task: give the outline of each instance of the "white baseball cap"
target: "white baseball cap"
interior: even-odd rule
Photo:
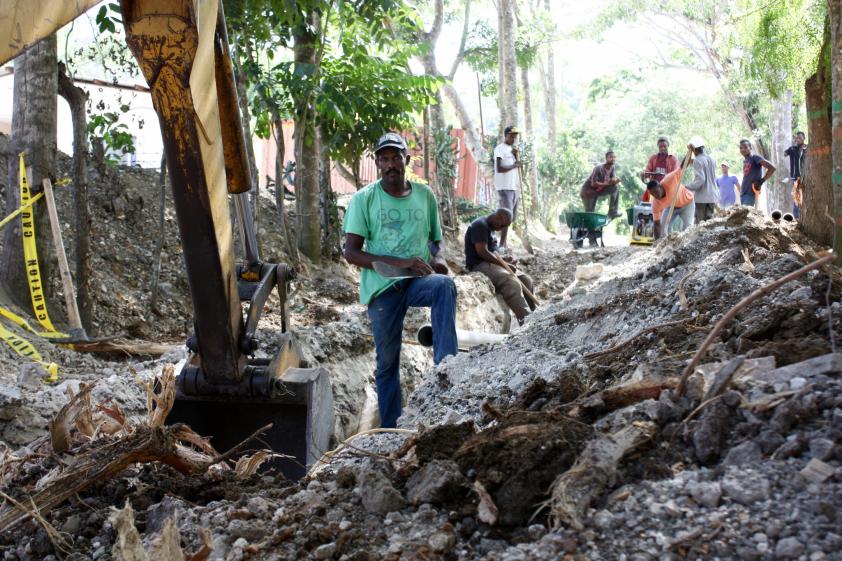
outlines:
[[[689,140],[688,144],[692,145],[695,148],[697,148],[705,146],[705,142],[702,138],[698,136],[694,136]]]

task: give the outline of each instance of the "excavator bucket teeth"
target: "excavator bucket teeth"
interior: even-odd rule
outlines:
[[[258,450],[271,450],[276,455],[261,466],[261,474],[283,474],[287,479],[297,480],[306,475],[307,469],[329,450],[334,429],[333,400],[328,371],[322,368],[289,368],[277,383],[274,397],[255,397],[219,395],[195,397],[178,392],[175,404],[167,419],[167,424],[185,423],[201,436],[209,437],[217,452],[224,453],[241,443],[259,429],[271,423],[271,427],[238,451],[234,458],[250,454]]]

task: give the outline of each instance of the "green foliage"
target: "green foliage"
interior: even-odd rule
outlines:
[[[92,139],[97,138],[102,139],[105,150],[105,162],[114,166],[119,160],[112,157],[113,154],[135,153],[134,141],[127,125],[121,121],[118,113],[109,111],[92,115],[88,119],[88,133]]]
[[[803,90],[803,81],[814,72],[822,41],[823,27],[826,11],[826,2],[813,0],[775,0],[765,5],[762,10],[755,10],[741,22],[748,41],[746,47],[750,56],[745,57],[741,69],[744,76],[763,84],[767,92],[774,98],[778,98],[786,90],[798,91]]]
[[[469,224],[479,217],[486,216],[494,212],[493,208],[484,205],[478,204],[457,196],[455,205],[458,215],[459,221],[463,223]]]
[[[314,100],[319,125],[324,132],[324,140],[332,158],[344,164],[355,165],[367,148],[371,147],[384,132],[409,128],[414,124],[414,112],[435,100],[434,94],[443,81],[427,75],[416,76],[407,70],[411,56],[421,53],[419,46],[393,39],[378,44],[377,34],[382,25],[379,21],[371,22],[345,12],[343,16],[342,32],[326,51],[321,67],[320,81],[314,92]],[[405,30],[417,30],[417,22],[404,10],[397,10],[388,17],[392,25],[400,25]]]
[[[580,140],[574,132],[568,129],[559,130],[556,145],[555,155],[546,149],[538,151],[536,164],[540,180],[540,187],[539,191],[540,201],[541,220],[548,229],[554,230],[554,224],[560,209],[574,208],[581,203],[578,197],[579,188],[584,180],[591,171],[586,152],[580,144]]]
[[[96,24],[100,33],[107,33],[105,32],[116,33],[118,25],[122,25],[122,17],[120,4],[116,2],[112,2],[102,6],[95,17]]]
[[[588,90],[588,100],[592,102],[608,97],[615,94],[623,94],[631,92],[632,90],[640,87],[643,81],[642,73],[621,69],[616,73],[594,79],[591,83]]]
[[[334,160],[356,168],[362,155],[384,132],[409,127],[417,110],[431,101],[441,81],[427,76],[413,76],[408,70],[409,59],[426,47],[402,39],[420,30],[416,14],[397,0],[362,0],[293,2],[289,0],[241,0],[228,7],[228,21],[237,40],[238,58],[250,85],[250,105],[255,122],[254,131],[259,136],[268,137],[273,114],[283,118],[292,114],[295,100],[309,100],[329,154]],[[289,55],[287,48],[296,29],[307,25],[306,14],[315,9],[322,13],[327,36],[321,36],[323,30],[316,30],[324,44],[323,56],[317,65],[274,59]]]

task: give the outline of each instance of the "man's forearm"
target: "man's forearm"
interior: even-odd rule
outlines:
[[[488,250],[486,246],[486,248],[478,251],[478,256],[483,260],[490,263],[494,264],[498,264],[498,259],[496,255]]]
[[[388,256],[381,256],[372,254],[360,249],[348,248],[346,245],[345,254],[346,261],[351,264],[362,268],[373,269],[373,262],[377,261],[381,261],[394,266],[401,266],[400,264],[404,259]]]

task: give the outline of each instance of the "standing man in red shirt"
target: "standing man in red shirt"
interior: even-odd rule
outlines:
[[[653,180],[661,182],[666,175],[679,167],[677,159],[674,155],[669,154],[669,142],[667,137],[660,136],[657,143],[658,152],[650,157],[644,171],[644,181],[647,182]]]
[[[657,142],[658,152],[650,157],[644,171],[640,177],[645,184],[652,180],[660,182],[666,175],[679,167],[678,161],[676,157],[669,153],[669,139],[665,136],[660,136]],[[650,201],[649,191],[645,190],[643,198],[644,203]]]

